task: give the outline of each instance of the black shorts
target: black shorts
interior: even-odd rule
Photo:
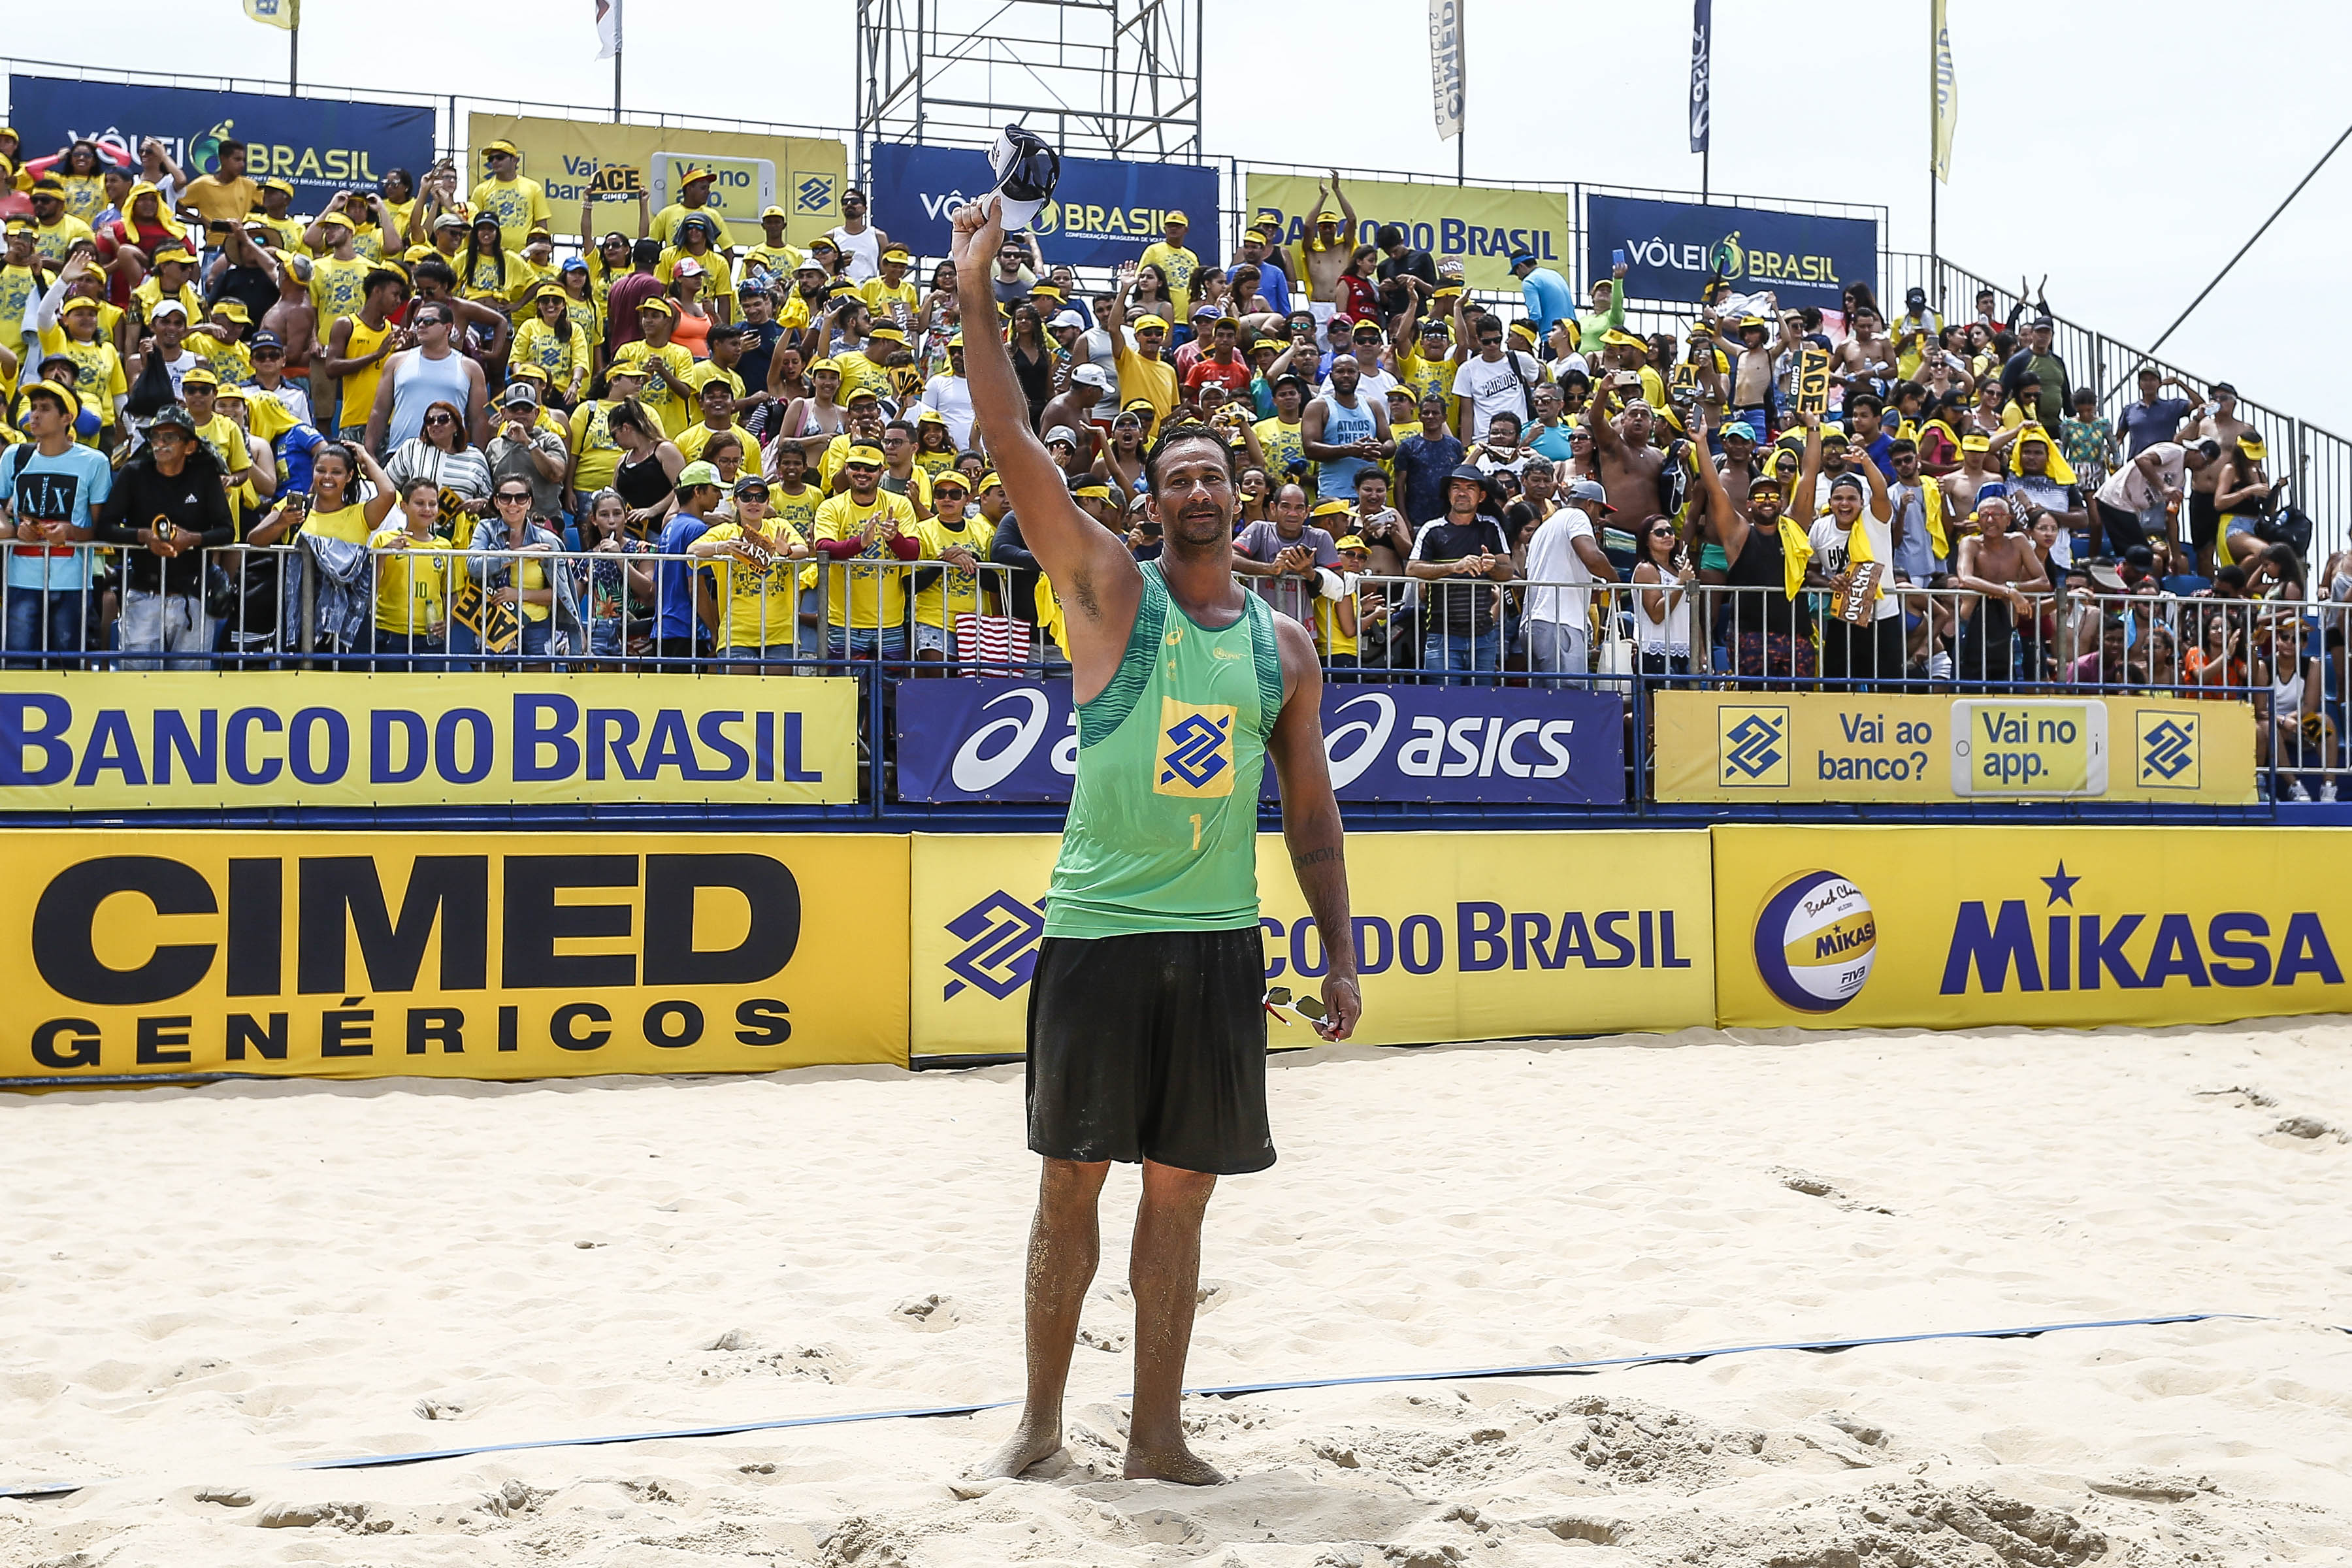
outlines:
[[[2210,551],[2219,537],[2221,525],[2216,492],[2191,489],[2188,498],[2190,542],[2195,549]]]
[[[1276,1162],[1267,1121],[1264,949],[1260,929],[1157,932],[1093,939],[1047,938],[1041,944],[1030,987],[1026,1093],[1029,1148],[1046,1158],[1079,1162],[1152,1162],[1203,1173],[1237,1174],[1264,1170]]]

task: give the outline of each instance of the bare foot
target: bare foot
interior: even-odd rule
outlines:
[[[1213,1486],[1224,1483],[1227,1478],[1213,1466],[1195,1456],[1181,1440],[1170,1447],[1147,1452],[1131,1446],[1127,1454],[1123,1473],[1126,1479],[1148,1479],[1191,1486]]]
[[[1059,1426],[1033,1426],[1025,1422],[1006,1444],[968,1473],[972,1479],[1012,1479],[1062,1450],[1063,1439]]]

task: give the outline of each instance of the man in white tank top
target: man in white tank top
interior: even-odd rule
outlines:
[[[879,276],[880,256],[888,244],[887,234],[869,224],[867,201],[862,191],[853,186],[845,190],[841,201],[844,223],[829,232],[829,237],[840,247],[846,262],[845,276],[857,283]]]
[[[447,402],[465,409],[467,441],[478,447],[486,438],[487,388],[480,365],[453,347],[454,313],[445,301],[425,301],[412,312],[411,323],[419,346],[394,353],[385,363],[367,424],[366,446],[379,454],[420,433],[425,411],[433,402]]]

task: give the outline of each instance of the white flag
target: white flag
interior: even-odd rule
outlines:
[[[600,46],[597,59],[613,58],[621,49],[621,0],[595,0],[595,25]]]
[[[1464,64],[1461,7],[1462,0],[1429,0],[1429,25],[1435,121],[1440,141],[1461,134],[1464,103]]]

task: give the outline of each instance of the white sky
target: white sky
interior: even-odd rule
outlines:
[[[1941,196],[1941,247],[1957,264],[1998,279],[2047,273],[2053,308],[2089,326],[2144,344],[2164,328],[2344,128],[2341,65],[2352,38],[2352,8],[2323,0],[1949,0],[1961,107],[1951,181]],[[1894,248],[1927,248],[1927,0],[1716,0],[1713,188],[1767,196],[1885,203]],[[1689,6],[1682,0],[1609,5],[1554,0],[1465,0],[1470,175],[1696,188],[1699,161],[1685,150]],[[1418,0],[1207,0],[1205,89],[1208,151],[1451,175],[1455,155],[1432,129],[1424,6]],[[610,64],[594,61],[592,0],[308,1],[301,46],[305,79],[596,105],[610,102]],[[718,10],[634,0],[626,68],[629,107],[845,127],[854,116],[854,7],[845,0],[795,0]],[[2352,435],[2352,410],[2331,326],[2294,315],[2327,296],[2320,258],[2352,253],[2352,147],[2346,148],[2168,346],[2166,356],[2200,374],[2232,379],[2248,397]],[[285,35],[241,19],[230,0],[112,0],[99,38],[45,49],[9,29],[24,52],[119,68],[283,79]],[[488,23],[538,47],[483,47]],[[1301,89],[1320,78],[1342,86],[1320,99]],[[1386,20],[1395,47],[1368,47]],[[727,64],[705,68],[714,37]]]

